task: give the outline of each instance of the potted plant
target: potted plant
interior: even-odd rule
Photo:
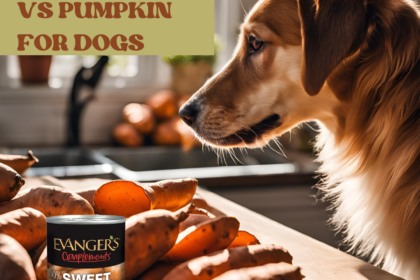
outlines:
[[[172,66],[172,90],[181,95],[191,95],[196,92],[199,88],[203,86],[207,79],[213,75],[213,67],[216,61],[216,56],[221,48],[220,39],[215,35],[215,55],[207,56],[182,55],[172,56],[164,56],[163,60]]]
[[[52,60],[52,56],[19,56],[19,60],[21,73],[21,79],[23,83],[47,83],[48,81],[50,68]]]

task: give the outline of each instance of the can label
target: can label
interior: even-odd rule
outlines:
[[[48,280],[124,280],[125,276],[124,270],[125,254],[125,223],[106,225],[84,225],[54,224],[47,224],[47,236]]]

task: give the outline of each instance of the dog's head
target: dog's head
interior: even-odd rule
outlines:
[[[211,145],[226,147],[253,147],[266,145],[269,140],[291,129],[301,122],[313,120],[329,120],[338,100],[325,82],[340,63],[358,49],[366,32],[366,6],[363,0],[342,1],[338,0],[260,0],[250,13],[242,26],[238,44],[233,59],[216,75],[205,84],[180,110],[180,116],[195,132],[199,139]]]

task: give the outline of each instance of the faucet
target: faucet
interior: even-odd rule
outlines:
[[[98,83],[104,68],[108,62],[109,58],[108,56],[102,56],[96,64],[92,68],[88,68],[82,67],[78,72],[75,77],[71,91],[70,96],[68,111],[68,119],[67,142],[67,146],[72,147],[80,145],[80,118],[83,111],[87,104],[92,101],[95,97],[95,92],[94,90]],[[84,86],[88,87],[90,90],[89,95],[83,99],[79,96],[81,91]]]

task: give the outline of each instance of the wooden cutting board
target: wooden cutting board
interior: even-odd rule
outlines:
[[[301,267],[306,280],[360,280],[364,279],[375,280],[395,280],[402,279],[386,272],[372,265],[296,231],[241,206],[209,191],[199,188],[198,192],[208,203],[211,206],[230,216],[236,217],[241,222],[241,229],[246,230],[256,235],[262,243],[280,245],[288,249],[293,257],[293,263]],[[36,178],[27,178],[26,188],[42,184],[47,185],[56,185],[74,191],[98,187],[109,180],[100,179],[60,180],[47,176]]]

